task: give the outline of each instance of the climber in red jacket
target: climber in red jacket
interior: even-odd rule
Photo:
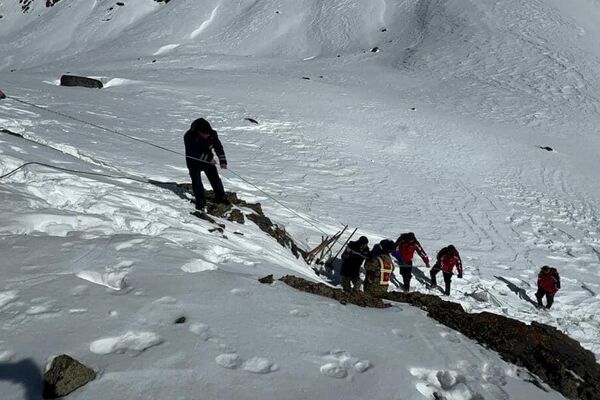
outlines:
[[[543,266],[540,271],[538,275],[538,290],[536,293],[537,302],[539,307],[543,308],[544,306],[542,302],[543,297],[545,296],[547,303],[545,308],[549,310],[552,305],[554,300],[554,296],[561,287],[560,281],[560,277],[557,269],[547,266]]]
[[[401,234],[395,243],[396,247],[392,255],[396,260],[399,266],[400,273],[403,279],[403,291],[408,292],[410,288],[410,282],[412,277],[413,265],[413,259],[415,251],[416,251],[423,261],[426,267],[429,268],[429,258],[413,232]]]
[[[456,266],[457,270],[457,275],[459,279],[463,277],[463,273],[462,262],[458,251],[452,244],[438,251],[436,264],[432,267],[430,272],[431,284],[432,288],[437,286],[436,276],[441,270],[443,274],[445,285],[445,289],[444,294],[449,296],[450,292],[451,281],[453,274],[454,267]]]

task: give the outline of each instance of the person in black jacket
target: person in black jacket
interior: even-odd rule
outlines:
[[[224,188],[216,167],[217,162],[214,158],[213,151],[215,152],[219,160],[220,167],[227,170],[227,162],[224,150],[216,132],[204,118],[199,118],[192,123],[190,128],[184,135],[186,162],[192,182],[192,187],[196,203],[196,209],[203,210],[206,205],[205,193],[201,178],[201,172],[205,173],[215,194],[215,201],[219,203],[230,204],[225,195]]]
[[[345,250],[342,254],[343,263],[340,272],[342,279],[342,289],[347,292],[353,291],[358,292],[360,289],[360,268],[369,253],[368,240],[365,236],[362,236],[356,241],[349,242]]]

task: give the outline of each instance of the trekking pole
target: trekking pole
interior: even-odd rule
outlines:
[[[355,228],[353,232],[350,235],[347,240],[346,240],[342,246],[338,251],[335,256],[334,259],[338,257],[341,252],[346,246],[347,244],[356,232],[357,230],[357,228]]]

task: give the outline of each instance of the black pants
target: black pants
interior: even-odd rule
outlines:
[[[403,291],[408,292],[410,289],[410,282],[412,278],[412,261],[405,264],[399,266],[399,271],[402,277],[403,281]]]
[[[554,294],[547,292],[541,288],[538,288],[538,290],[535,295],[537,299],[538,304],[540,307],[544,307],[542,301],[542,300],[545,295],[547,303],[545,307],[545,308],[550,309],[553,303],[554,299]]]
[[[449,295],[451,286],[452,273],[443,272],[443,276],[445,285],[445,289],[444,293],[445,295]],[[437,283],[436,276],[441,270],[439,266],[435,265],[431,268],[430,274],[431,282],[432,286],[437,286]]]
[[[201,177],[201,172],[205,173],[215,194],[215,198],[217,201],[225,198],[224,188],[215,165],[205,163],[200,165],[188,166],[189,173],[192,181],[192,187],[196,203],[196,208],[202,208],[206,206],[206,201],[204,188]]]

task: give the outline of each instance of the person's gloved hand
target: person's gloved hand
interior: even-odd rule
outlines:
[[[459,273],[458,276],[459,279],[462,279],[463,278],[463,274],[461,273]]]
[[[427,256],[426,255],[423,259],[424,262],[427,268],[430,268],[429,257]]]

